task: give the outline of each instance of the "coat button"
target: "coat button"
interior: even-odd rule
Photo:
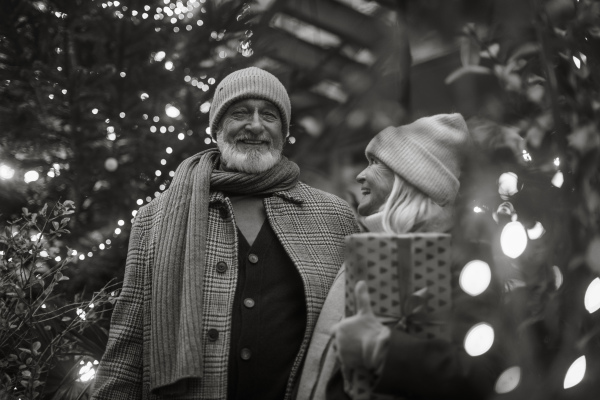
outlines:
[[[229,213],[226,207],[221,207],[219,210],[221,218],[225,220],[227,220],[229,217]]]
[[[219,261],[216,265],[216,269],[218,273],[223,274],[227,271],[228,267],[226,263],[222,261]]]
[[[258,256],[254,254],[250,254],[248,257],[248,259],[252,264],[256,264],[258,261]]]
[[[248,360],[250,359],[252,354],[250,349],[246,348],[243,348],[240,353],[240,357],[244,360]]]
[[[209,329],[208,332],[208,338],[210,341],[214,341],[218,340],[219,334],[218,330],[216,329]]]
[[[255,301],[251,298],[245,298],[243,302],[246,307],[249,308],[253,308],[255,304]]]

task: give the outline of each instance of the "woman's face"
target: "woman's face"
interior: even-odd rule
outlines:
[[[358,206],[358,213],[362,216],[367,216],[377,213],[385,202],[391,192],[394,181],[394,172],[374,157],[370,155],[368,157],[369,164],[356,178],[361,185],[362,197]]]

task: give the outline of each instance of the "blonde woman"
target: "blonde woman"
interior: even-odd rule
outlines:
[[[365,282],[359,282],[355,291],[360,310],[356,315],[342,320],[344,309],[344,268],[342,267],[324,305],[313,336],[298,389],[297,399],[326,399],[348,398],[344,391],[341,373],[334,373],[336,362],[332,342],[337,346],[337,356],[343,368],[366,368],[377,373],[379,380],[374,390],[381,393],[420,398],[475,398],[489,390],[489,380],[485,377],[476,382],[469,376],[474,364],[463,363],[463,356],[454,345],[438,340],[426,340],[414,338],[402,332],[394,331],[379,322],[370,310],[368,292]],[[459,179],[464,149],[469,145],[470,137],[463,117],[459,114],[443,114],[419,119],[409,125],[386,128],[374,137],[365,150],[369,164],[357,177],[363,195],[357,208],[367,229],[372,232],[402,233],[425,232],[449,232],[453,224],[454,203],[460,186]]]

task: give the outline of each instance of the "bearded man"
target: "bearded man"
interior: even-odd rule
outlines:
[[[93,400],[135,399],[290,399],[301,364],[323,302],[343,260],[344,237],[358,231],[352,211],[343,200],[298,182],[299,167],[280,154],[289,131],[291,108],[287,91],[276,77],[263,70],[252,67],[231,73],[217,86],[210,112],[210,126],[216,137],[218,149],[209,149],[185,160],[178,168],[170,188],[138,212],[132,229],[123,288],[113,313],[108,345],[97,373]]]

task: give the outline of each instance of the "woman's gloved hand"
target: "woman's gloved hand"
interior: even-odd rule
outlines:
[[[367,284],[363,281],[358,281],[355,287],[355,296],[357,304],[357,314],[341,321],[333,327],[338,357],[345,369],[364,368],[368,370],[378,370],[383,364],[391,332],[389,328],[378,321],[371,308]]]

